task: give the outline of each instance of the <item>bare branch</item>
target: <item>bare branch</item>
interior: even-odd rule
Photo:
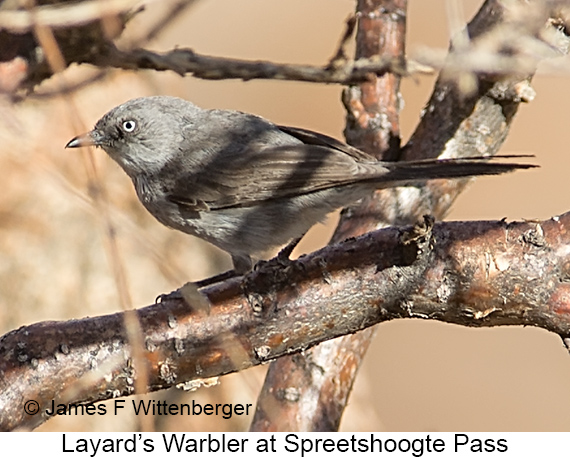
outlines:
[[[48,27],[54,29],[87,24],[108,16],[123,14],[131,10],[135,5],[139,4],[141,0],[107,0],[103,3],[99,0],[83,0],[79,2],[37,6],[29,10],[20,10],[0,9],[0,29],[20,33],[31,31],[37,26]]]
[[[371,75],[392,72],[398,74],[408,73],[401,62],[390,58],[380,57],[349,62],[339,66],[322,66],[282,64],[266,61],[253,61],[209,56],[198,54],[190,49],[176,49],[163,54],[141,49],[129,51],[122,51],[110,45],[106,52],[84,61],[102,67],[110,67],[134,70],[139,69],[151,69],[159,71],[173,71],[181,75],[190,74],[194,77],[213,80],[228,79],[241,79],[246,81],[254,79],[276,79],[322,83],[350,84],[369,80]]]
[[[471,326],[522,325],[540,326],[566,338],[570,337],[569,269],[570,217],[569,213],[551,220],[531,223],[477,222],[444,223],[406,231],[389,228],[332,246],[300,259],[283,268],[268,265],[241,281],[233,280],[204,291],[212,306],[210,315],[194,311],[181,300],[172,300],[138,310],[137,314],[145,337],[145,354],[151,391],[241,370],[387,320],[398,318],[427,318]],[[64,322],[44,322],[21,328],[2,336],[0,342],[0,429],[9,430],[19,426],[36,426],[49,417],[44,413],[54,398],[56,403],[69,398],[68,388],[87,375],[91,383],[75,390],[74,404],[132,394],[136,373],[131,362],[132,355],[124,329],[123,312],[111,315]],[[36,400],[41,412],[35,416],[26,415],[23,408],[25,400]]]
[[[346,21],[346,27],[340,41],[336,52],[329,62],[328,66],[331,67],[341,66],[351,59],[347,56],[347,48],[350,42],[353,37],[356,27],[357,23],[357,15],[351,15]]]

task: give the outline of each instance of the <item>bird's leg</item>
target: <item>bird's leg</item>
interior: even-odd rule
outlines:
[[[295,239],[288,244],[273,258],[267,261],[259,261],[254,268],[254,273],[245,277],[242,282],[241,288],[255,316],[260,318],[271,310],[274,304],[271,300],[266,299],[272,295],[271,291],[274,291],[277,284],[287,281],[291,266],[295,265],[289,258],[292,252],[300,241],[302,237]]]
[[[212,285],[240,275],[235,269],[232,269],[205,279],[198,281],[194,283],[198,289]]]
[[[218,283],[237,276],[242,276],[252,270],[252,260],[250,256],[242,255],[232,255],[233,269],[193,283],[198,289]],[[277,265],[285,265],[290,261],[289,257],[302,238],[302,236],[293,240],[278,253],[274,260]],[[172,293],[165,296],[169,298],[172,294],[176,294],[178,291]],[[262,262],[258,262],[255,267],[260,264],[264,264]]]
[[[241,275],[233,269],[199,281],[186,283],[185,285],[178,289],[169,293],[165,294],[161,294],[155,298],[155,303],[161,303],[167,300],[183,299],[186,300],[186,294],[183,293],[183,289],[189,286],[191,286],[197,290],[208,286],[222,282],[226,280]]]
[[[191,285],[197,290],[211,285],[219,283],[237,276],[241,276],[252,270],[252,261],[250,256],[246,255],[232,255],[232,260],[234,267],[233,269],[199,281],[188,283],[179,289],[167,294],[161,294],[155,299],[155,303],[160,303],[169,299],[185,299],[185,295],[182,290],[187,286]]]
[[[236,255],[232,254],[231,256],[234,268],[225,272],[213,276],[196,282],[194,283],[198,289],[218,283],[234,277],[241,276],[252,270],[253,263],[249,255]]]
[[[222,282],[233,277],[241,276],[252,270],[252,261],[250,256],[242,255],[232,255],[232,261],[235,268],[205,279],[187,284],[193,284],[198,289]],[[287,265],[290,261],[290,256],[292,252],[301,240],[302,236],[293,240],[280,251],[275,258],[268,261],[260,261],[254,267],[256,270],[263,265],[270,264],[281,266]],[[184,295],[181,288],[170,293],[160,295],[156,298],[155,303],[159,303],[169,299],[184,299]]]
[[[240,275],[233,269],[199,281],[186,283],[185,285],[178,289],[169,293],[165,294],[161,294],[155,298],[155,303],[161,303],[167,300],[182,299],[186,300],[186,294],[183,293],[183,289],[189,286],[191,286],[197,290],[211,285],[219,283],[231,278],[235,277]]]
[[[301,241],[302,237],[300,237],[293,240],[283,248],[280,250],[276,257],[279,262],[283,264],[287,264],[290,260],[290,256],[295,248],[299,243]]]
[[[242,255],[232,255],[232,261],[235,269],[230,270],[200,281],[195,282],[197,288],[200,288],[215,284],[237,276],[242,276],[248,273],[252,270],[253,266],[252,260],[250,256]],[[275,258],[275,261],[280,265],[285,265],[290,261],[289,257],[294,249],[302,239],[302,236],[293,240],[280,251]],[[255,269],[266,262],[260,261],[255,265]]]
[[[280,250],[276,257],[267,261],[258,261],[253,269],[257,270],[263,266],[269,264],[275,266],[287,266],[290,262],[290,256],[295,248],[299,243],[303,237],[300,237],[293,240]]]

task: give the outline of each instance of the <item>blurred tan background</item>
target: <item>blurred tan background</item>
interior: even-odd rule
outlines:
[[[70,110],[69,100],[33,98],[15,106],[0,102],[0,259],[0,335],[19,326],[43,320],[68,319],[119,311],[120,306],[108,254],[102,211],[91,204],[87,192],[88,155],[82,151],[62,149],[68,140],[90,127],[106,111],[129,98],[154,94],[178,95],[204,107],[231,108],[255,113],[279,123],[314,129],[341,139],[345,115],[340,100],[341,87],[289,82],[259,81],[204,81],[166,73],[113,71],[106,79],[72,96],[80,117]],[[469,329],[435,322],[404,320],[381,324],[357,380],[340,429],[346,431],[570,431],[570,357],[557,336],[532,328]],[[335,50],[346,19],[355,7],[353,0],[201,0],[148,47],[163,51],[179,46],[218,56],[323,65]],[[570,133],[566,112],[570,102],[567,75],[538,74],[532,82],[538,97],[520,109],[502,153],[534,153],[541,168],[498,178],[478,179],[458,200],[448,219],[543,219],[569,210],[566,192]],[[133,305],[139,307],[152,303],[158,294],[174,289],[188,280],[197,280],[229,267],[229,258],[204,242],[164,228],[143,210],[126,175],[99,149],[94,155],[98,174],[108,194],[110,219],[116,229],[119,252],[126,271]],[[254,403],[266,370],[265,366],[221,378],[218,386],[188,394],[174,390],[153,394],[156,399]],[[408,54],[421,45],[446,48],[449,40],[444,0],[410,1],[408,18]],[[435,77],[421,76],[403,81],[402,131],[406,141],[417,122],[419,113],[428,98]],[[129,431],[136,428],[136,421],[126,413],[116,418],[107,416],[86,418],[62,417],[47,422],[39,430]],[[233,420],[171,417],[156,424],[160,430],[246,430],[252,417]],[[314,250],[327,242],[332,225],[315,229],[303,244],[303,250]],[[482,1],[462,1],[468,21]],[[91,70],[74,67],[65,75],[72,80]],[[128,25],[133,31],[152,9]]]

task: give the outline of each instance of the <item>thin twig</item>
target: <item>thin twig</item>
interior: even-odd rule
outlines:
[[[357,15],[353,13],[346,21],[346,25],[345,30],[342,37],[340,41],[336,52],[329,62],[326,68],[335,68],[344,65],[349,59],[346,50],[354,34],[356,28],[357,22]]]
[[[37,6],[30,10],[0,10],[0,30],[7,30],[12,32],[21,33],[33,30],[37,26],[49,27],[53,29],[64,28],[82,25],[101,19],[107,16],[122,14],[132,9],[141,0],[107,0],[103,2],[99,0],[84,0],[80,2]]]
[[[172,50],[166,53],[158,53],[143,49],[138,49],[130,51],[122,51],[110,45],[107,52],[84,61],[102,67],[112,67],[132,70],[141,69],[151,69],[159,71],[173,71],[181,75],[190,74],[198,78],[214,80],[227,79],[240,79],[244,80],[261,79],[272,79],[324,83],[347,84],[356,83],[370,80],[372,74],[380,75],[389,72],[400,74],[409,74],[408,69],[404,68],[400,60],[382,57],[352,61],[338,67],[303,65],[282,64],[266,61],[253,61],[209,56],[197,54],[193,50],[185,48]],[[426,66],[417,66],[414,71],[419,72],[425,71]]]

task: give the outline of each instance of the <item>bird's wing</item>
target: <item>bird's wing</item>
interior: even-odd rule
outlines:
[[[278,128],[285,133],[298,139],[308,145],[322,146],[334,149],[348,155],[353,158],[359,161],[373,161],[377,159],[358,149],[329,136],[305,129],[294,127],[283,126],[279,125]]]
[[[211,162],[196,173],[186,176],[178,181],[170,196],[171,201],[190,207],[197,211],[205,209],[212,210],[255,205],[265,201],[291,197],[316,191],[349,184],[362,179],[369,172],[371,176],[382,173],[382,168],[376,161],[362,163],[354,160],[352,156],[336,148],[307,144],[273,147],[234,156],[225,156]]]

